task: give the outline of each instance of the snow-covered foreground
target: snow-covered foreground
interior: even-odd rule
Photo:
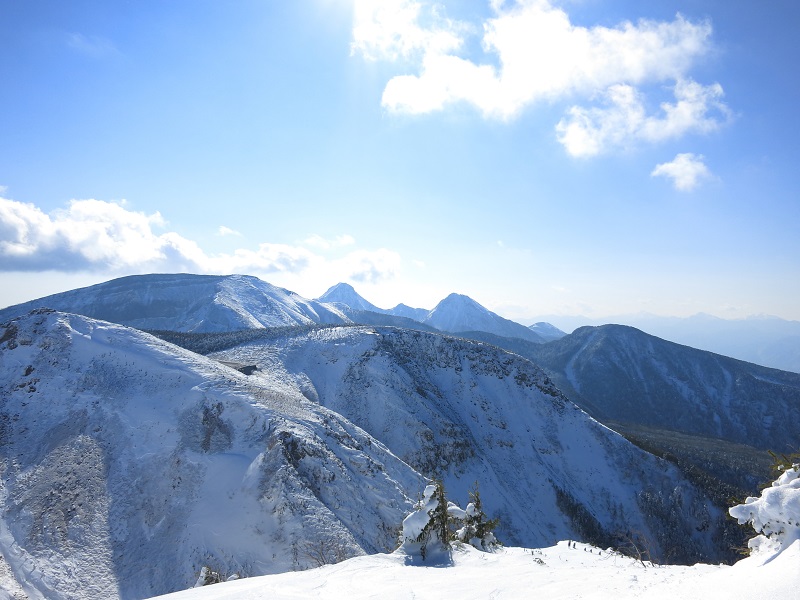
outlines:
[[[506,547],[491,555],[463,545],[454,550],[452,565],[412,564],[410,558],[398,553],[357,557],[338,564],[307,571],[257,577],[198,588],[158,597],[162,600],[235,600],[338,598],[352,600],[372,598],[391,599],[411,598],[422,599],[457,598],[461,599],[542,598],[553,600],[584,598],[618,600],[637,598],[652,600],[698,599],[713,600],[791,599],[796,598],[800,587],[800,539],[778,554],[763,554],[746,558],[731,566],[696,565],[692,566],[644,566],[641,562],[579,543],[560,542],[556,546],[539,550]]]

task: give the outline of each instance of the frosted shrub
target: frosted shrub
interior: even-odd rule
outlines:
[[[779,552],[800,538],[800,462],[795,462],[769,487],[763,490],[760,498],[748,497],[744,503],[730,508],[729,512],[740,524],[751,523],[755,530],[761,534],[750,540],[748,545],[752,553],[765,552]]]

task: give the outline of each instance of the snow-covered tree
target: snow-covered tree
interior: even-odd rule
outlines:
[[[768,552],[779,552],[790,545],[795,541],[800,540],[800,455],[793,455],[788,463],[791,467],[783,469],[784,473],[767,488],[763,490],[760,497],[748,497],[744,503],[730,508],[729,513],[741,524],[750,523],[759,534],[748,542],[751,553]]]
[[[194,588],[219,583],[225,580],[218,572],[214,571],[208,566],[203,566],[196,582]]]
[[[425,488],[422,499],[415,505],[415,510],[404,519],[402,526],[402,542],[400,550],[409,555],[420,555],[423,560],[432,553],[450,552],[450,518],[443,483],[436,480]]]
[[[478,549],[490,552],[499,543],[493,533],[499,522],[499,519],[489,519],[482,509],[482,504],[478,485],[476,481],[474,488],[468,492],[470,501],[463,513],[462,521],[463,525],[455,534],[455,538],[463,542],[468,543]]]
[[[470,501],[465,510],[447,500],[442,482],[436,480],[425,488],[422,499],[416,504],[415,509],[403,522],[402,544],[399,550],[409,555],[420,555],[423,560],[433,552],[449,552],[451,539],[470,544],[480,550],[489,551],[499,544],[492,531],[498,524],[498,519],[488,519],[483,510],[477,481],[474,490],[469,491]],[[454,533],[451,531],[461,525]]]

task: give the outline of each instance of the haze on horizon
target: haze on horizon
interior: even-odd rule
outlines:
[[[130,274],[151,272],[248,273],[313,299],[339,281],[349,282],[369,301],[385,309],[401,303],[429,309],[451,292],[464,293],[502,316],[527,324],[540,315],[709,314],[730,319],[762,314],[800,321],[800,202],[796,182],[800,50],[795,42],[800,6],[791,0],[760,4],[707,1],[492,0],[428,2],[420,0],[300,0],[290,3],[192,1],[113,3],[0,0],[0,76],[5,85],[0,108],[0,307]]]

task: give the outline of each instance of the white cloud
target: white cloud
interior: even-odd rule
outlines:
[[[462,25],[442,17],[435,6],[426,5],[415,0],[355,0],[354,8],[353,40],[351,46],[351,53],[359,52],[369,60],[408,58],[418,53],[443,53],[457,49],[462,43]]]
[[[696,188],[699,183],[703,180],[711,177],[711,173],[705,164],[703,156],[690,153],[682,153],[677,155],[673,161],[666,163],[658,164],[651,173],[651,176],[662,176],[672,179],[674,187],[680,191],[690,191]]]
[[[612,85],[604,95],[605,107],[584,108],[576,106],[569,109],[566,116],[556,126],[558,138],[569,154],[580,157],[596,155],[611,148],[627,146],[638,141],[656,142],[678,138],[688,133],[708,133],[717,129],[730,119],[730,111],[722,101],[723,91],[719,84],[704,86],[690,80],[679,80],[673,88],[675,103],[663,102],[660,107],[661,113],[657,115],[648,115],[645,107],[643,94],[632,86],[625,84]]]
[[[610,108],[571,108],[557,131],[566,148],[577,155],[598,154],[610,143],[618,145],[632,137],[652,142],[694,131],[708,131],[720,123],[707,115],[713,109],[728,113],[721,100],[722,88],[717,84],[705,86],[693,82],[687,75],[696,60],[710,51],[712,28],[708,21],[692,22],[678,14],[673,21],[638,20],[624,22],[615,27],[573,25],[568,14],[549,0],[490,0],[493,17],[482,22],[482,46],[488,62],[478,63],[458,55],[468,33],[479,29],[444,19],[422,0],[394,0],[384,3],[361,0],[356,3],[352,50],[372,59],[413,59],[418,72],[394,77],[385,86],[381,104],[391,112],[414,114],[428,113],[458,102],[474,105],[486,118],[512,119],[531,104],[581,97],[587,99],[602,97],[611,103]],[[646,117],[643,86],[673,81],[676,103],[662,105],[663,117]]]
[[[592,93],[623,81],[634,84],[682,78],[696,57],[708,51],[711,26],[707,23],[692,23],[679,15],[671,22],[642,20],[635,24],[626,22],[614,28],[598,26],[589,28],[572,25],[567,13],[545,0],[520,0],[507,9],[503,2],[491,2],[496,16],[483,23],[483,47],[486,54],[496,57],[499,67],[477,64],[452,53],[460,47],[467,26],[440,21],[435,29],[427,29],[418,22],[423,3],[405,0],[391,3],[394,8],[384,19],[369,19],[372,33],[367,37],[362,34],[363,25],[357,8],[353,48],[372,58],[393,59],[400,55],[408,56],[413,48],[421,54],[419,75],[396,76],[387,84],[383,98],[384,105],[391,110],[419,113],[438,109],[451,102],[465,101],[475,105],[487,116],[511,118],[530,103],[562,97],[574,93]],[[435,34],[446,31],[453,40],[451,44],[429,42]],[[374,2],[366,2],[372,7],[369,14],[378,12]],[[363,38],[383,41],[365,45]],[[373,46],[387,50],[382,52],[370,51]]]
[[[158,212],[151,215],[128,211],[120,204],[91,200],[72,201],[68,209],[55,211],[49,216],[33,205],[0,198],[0,265],[6,270],[38,270],[50,268],[75,270],[87,268],[94,264],[103,264],[110,268],[121,268],[135,264],[143,264],[157,260],[162,256],[165,243],[152,233],[151,226],[164,224]]]
[[[243,235],[239,231],[235,230],[221,224],[218,229],[217,236],[236,236],[240,237]]]
[[[379,249],[375,251],[356,250],[337,262],[336,268],[345,274],[347,278],[362,283],[375,283],[394,278],[400,270],[401,260],[399,253],[386,249]]]
[[[163,272],[286,274],[339,272],[358,281],[372,282],[392,278],[399,271],[400,258],[397,253],[384,249],[374,251],[356,250],[335,261],[330,261],[304,247],[284,244],[262,243],[256,249],[240,248],[229,254],[208,255],[196,242],[171,231],[159,234],[153,228],[164,228],[167,224],[158,212],[149,215],[127,209],[123,204],[96,200],[73,200],[66,209],[46,213],[34,205],[0,198],[0,271],[36,271]],[[346,234],[333,240],[340,245],[351,245],[356,241]]]

